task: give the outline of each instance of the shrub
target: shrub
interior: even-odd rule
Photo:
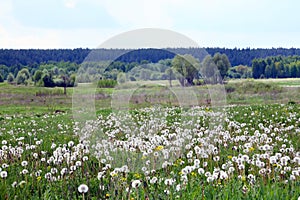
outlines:
[[[102,79],[104,80],[99,80],[97,84],[98,87],[101,88],[112,88],[116,86],[117,85],[117,81],[112,79]]]
[[[43,74],[43,72],[41,70],[37,70],[36,72],[35,70],[34,76],[32,78],[36,85],[42,78]]]
[[[120,73],[119,73],[117,77],[117,81],[121,84],[126,82],[126,74],[122,72]]]
[[[246,82],[239,83],[235,86],[237,91],[241,94],[248,93],[248,94],[263,93],[278,93],[282,91],[282,88],[276,85],[274,85],[267,83],[251,81],[244,81]]]
[[[7,81],[8,83],[12,83],[14,80],[14,75],[11,73],[9,73],[7,77]]]
[[[4,82],[4,79],[2,75],[0,73],[0,83]]]
[[[30,78],[30,74],[28,70],[29,69],[24,68],[20,70],[17,75],[16,80],[17,84],[25,84],[29,83],[26,81]]]
[[[26,78],[26,76],[24,74],[18,73],[16,80],[17,84],[25,84]]]
[[[43,82],[45,87],[54,87],[55,85],[51,75],[48,74],[44,74],[42,78]]]

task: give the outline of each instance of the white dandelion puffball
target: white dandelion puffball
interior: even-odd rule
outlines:
[[[141,181],[139,180],[134,180],[132,183],[132,187],[135,188],[139,187],[141,183]]]
[[[78,191],[81,193],[87,193],[89,188],[88,187],[86,184],[82,184],[78,187]]]
[[[1,179],[2,178],[6,178],[7,176],[7,172],[5,171],[1,171],[0,174]]]

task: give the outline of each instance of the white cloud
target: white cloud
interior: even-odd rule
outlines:
[[[177,2],[181,2],[178,0],[151,0],[153,1],[145,0],[126,0],[128,1],[121,0],[117,0],[113,1],[109,0],[105,0],[100,3],[104,6],[108,13],[120,24],[125,27],[136,28],[146,28],[150,27],[163,28],[170,28],[173,26],[174,22],[172,18],[168,12],[168,7],[175,7]]]
[[[70,8],[71,8],[71,9],[76,7],[77,3],[77,1],[75,0],[64,0],[64,3],[65,7]]]
[[[228,32],[216,32],[188,30],[189,31],[183,31],[182,33],[194,40],[201,47],[218,47],[233,48],[237,47],[238,48],[245,48],[249,47],[252,48],[270,48],[275,47],[273,48],[284,47],[282,48],[300,47],[300,38],[298,32],[290,32],[286,33],[282,32],[274,32],[271,34],[267,32],[258,32],[260,31],[248,33]]]
[[[257,0],[248,1],[236,0],[154,0],[100,0],[57,0],[60,6],[64,5],[64,11],[84,5],[80,11],[85,17],[92,5],[94,10],[105,10],[108,14],[104,12],[100,19],[107,21],[116,21],[119,27],[103,24],[102,20],[98,27],[87,29],[74,26],[70,29],[64,27],[56,28],[50,28],[45,24],[44,28],[38,27],[30,27],[18,21],[14,12],[14,7],[18,2],[18,0],[0,0],[0,48],[65,48],[88,47],[93,48],[117,34],[139,28],[161,28],[173,30],[188,36],[197,42],[200,46],[243,47],[292,47],[300,47],[299,26],[295,25],[299,19],[298,15],[295,15],[298,7],[295,1],[290,0],[280,2],[268,0],[261,1]],[[26,12],[32,12],[39,8],[32,7],[32,10],[26,10]],[[103,27],[113,27],[103,29]]]
[[[1,27],[0,28],[0,46],[4,48],[18,48],[16,49],[23,48],[56,48],[61,45],[59,35],[54,31],[45,30],[21,27],[22,26],[15,26],[8,29]]]

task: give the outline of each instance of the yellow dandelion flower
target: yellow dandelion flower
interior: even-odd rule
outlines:
[[[141,174],[137,173],[135,173],[134,176],[136,179],[140,179],[141,178]]]
[[[164,147],[161,145],[159,146],[158,146],[154,149],[157,151],[161,151]]]
[[[246,181],[246,177],[243,175],[241,178],[242,181]]]
[[[121,181],[125,182],[127,179],[128,178],[123,177],[122,176]]]

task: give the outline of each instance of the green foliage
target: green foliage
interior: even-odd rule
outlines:
[[[55,83],[54,83],[52,75],[48,73],[44,74],[43,73],[42,80],[45,87],[54,87],[55,85]]]
[[[210,144],[210,140],[205,140],[209,135],[209,131],[206,127],[209,120],[216,120],[216,116],[206,118],[202,116],[214,114],[208,107],[201,109],[201,117],[191,123],[190,127],[194,127],[195,134],[188,134],[194,139],[189,144],[189,149],[182,148],[181,157],[175,160],[166,167],[155,170],[148,174],[129,172],[120,172],[121,168],[115,169],[113,164],[109,167],[99,159],[96,158],[87,143],[81,142],[75,133],[74,122],[68,113],[63,112],[40,114],[28,112],[23,114],[17,114],[13,111],[11,115],[0,116],[1,129],[0,145],[4,155],[1,162],[2,171],[7,171],[9,175],[5,178],[0,178],[0,199],[143,199],[256,199],[286,199],[297,200],[300,194],[300,182],[298,174],[295,180],[290,179],[292,174],[297,173],[298,165],[293,158],[298,158],[299,146],[299,138],[297,134],[300,107],[296,104],[288,105],[270,105],[236,106],[227,108],[227,116],[223,126],[218,127],[214,134],[218,136],[218,141]],[[111,124],[105,127],[110,134],[117,133],[111,141],[118,140],[123,133],[122,129],[128,131],[128,126],[121,123],[116,124],[112,123],[111,110],[103,110],[98,112],[100,116],[100,124]],[[161,110],[169,122],[163,125],[171,134],[179,123],[180,124],[185,113],[179,108],[171,108]],[[146,124],[149,113],[141,109],[134,109],[131,114],[137,121],[136,126],[138,130],[148,128],[153,130],[153,124]],[[272,156],[281,151],[288,148],[289,152],[281,152],[278,156],[290,158],[285,169],[280,164],[280,158],[276,161],[276,165],[269,162],[270,158],[266,154]],[[261,174],[261,168],[255,165],[256,160],[267,164],[263,167],[271,173]],[[85,183],[89,189],[84,195],[78,192],[78,185]],[[142,181],[139,186],[133,188],[131,183],[136,180]],[[238,168],[240,164],[232,158],[234,157],[246,166],[242,170]],[[221,178],[221,172],[226,172],[229,177]],[[202,174],[197,170],[201,168],[209,174]],[[264,148],[271,145],[271,150],[265,152]],[[172,179],[171,184],[166,184],[166,179]],[[209,182],[207,178],[213,175],[214,179]],[[21,166],[23,161],[27,162],[27,166]],[[200,160],[200,165],[197,166],[195,160]],[[63,167],[67,169],[66,173],[62,173]],[[230,174],[229,167],[235,169]],[[9,166],[2,169],[3,163]],[[16,149],[15,154],[8,153]],[[25,168],[29,173],[22,173]],[[160,154],[159,148],[154,151]],[[266,134],[267,130],[271,130],[270,134]],[[209,152],[207,148],[214,148]],[[77,166],[75,170],[70,167]],[[79,160],[81,165],[76,164]],[[67,159],[69,154],[71,160]],[[246,154],[250,159],[245,158]],[[98,172],[102,172],[100,177]],[[178,127],[177,132],[181,131]],[[188,153],[192,155],[187,157]],[[154,178],[158,180],[153,182]]]
[[[217,82],[215,74],[216,72],[216,67],[214,61],[213,63],[213,58],[209,55],[207,55],[204,59],[202,63],[201,64],[201,71],[200,69],[201,75],[204,79],[206,83],[215,83]]]
[[[28,83],[29,77],[30,79],[30,74],[28,69],[26,68],[24,68],[20,70],[17,75],[16,80],[17,84],[23,84],[27,85]]]
[[[264,59],[254,59],[252,63],[252,68],[253,78],[259,78],[263,77],[268,78],[293,78],[300,77],[300,56],[290,56],[286,57],[280,56],[277,56],[273,57],[268,57]]]
[[[119,84],[125,83],[126,81],[126,74],[122,72],[120,72],[117,77],[117,80]]]
[[[14,75],[11,73],[9,73],[7,77],[7,81],[8,83],[12,83],[14,80]]]
[[[172,68],[170,67],[171,68],[167,68],[165,71],[165,73],[167,76],[168,81],[169,79],[169,84],[171,88],[172,86],[172,79],[173,81],[176,77],[175,78],[175,74]]]
[[[202,76],[205,80],[206,83],[216,84],[217,83],[222,83],[224,78],[228,71],[231,66],[231,65],[226,55],[224,54],[216,53],[213,57],[209,55],[206,56],[201,64],[201,69],[200,71]]]
[[[226,85],[225,86],[226,91],[229,93],[236,91],[237,93],[242,94],[263,94],[272,93],[274,94],[279,93],[283,91],[282,87],[279,86],[275,84],[270,83],[258,82],[251,80],[245,80],[245,81],[234,83],[230,83]]]
[[[97,83],[97,87],[102,88],[112,88],[116,86],[118,82],[116,80],[108,79],[102,79],[104,80],[99,80]]]
[[[0,75],[0,83],[4,82],[4,79],[1,73]]]
[[[43,73],[41,70],[36,70],[32,78],[35,84],[36,84],[42,79]]]
[[[240,65],[239,66],[231,67],[228,72],[227,75],[228,78],[234,78],[232,79],[239,78],[252,78],[252,68],[246,66]]]
[[[225,75],[226,75],[228,70],[229,70],[230,67],[231,69],[231,65],[226,54],[223,54],[217,53],[213,56],[213,60],[219,72],[222,79],[224,79]]]
[[[8,69],[10,68],[5,65],[1,65],[0,63],[0,73],[2,76],[4,80],[8,75],[10,69]]]
[[[181,86],[185,86],[194,85],[194,79],[198,77],[198,73],[199,67],[200,64],[198,60],[191,55],[186,54],[184,55],[176,55],[172,61],[172,68],[173,68],[178,79],[181,85]]]

